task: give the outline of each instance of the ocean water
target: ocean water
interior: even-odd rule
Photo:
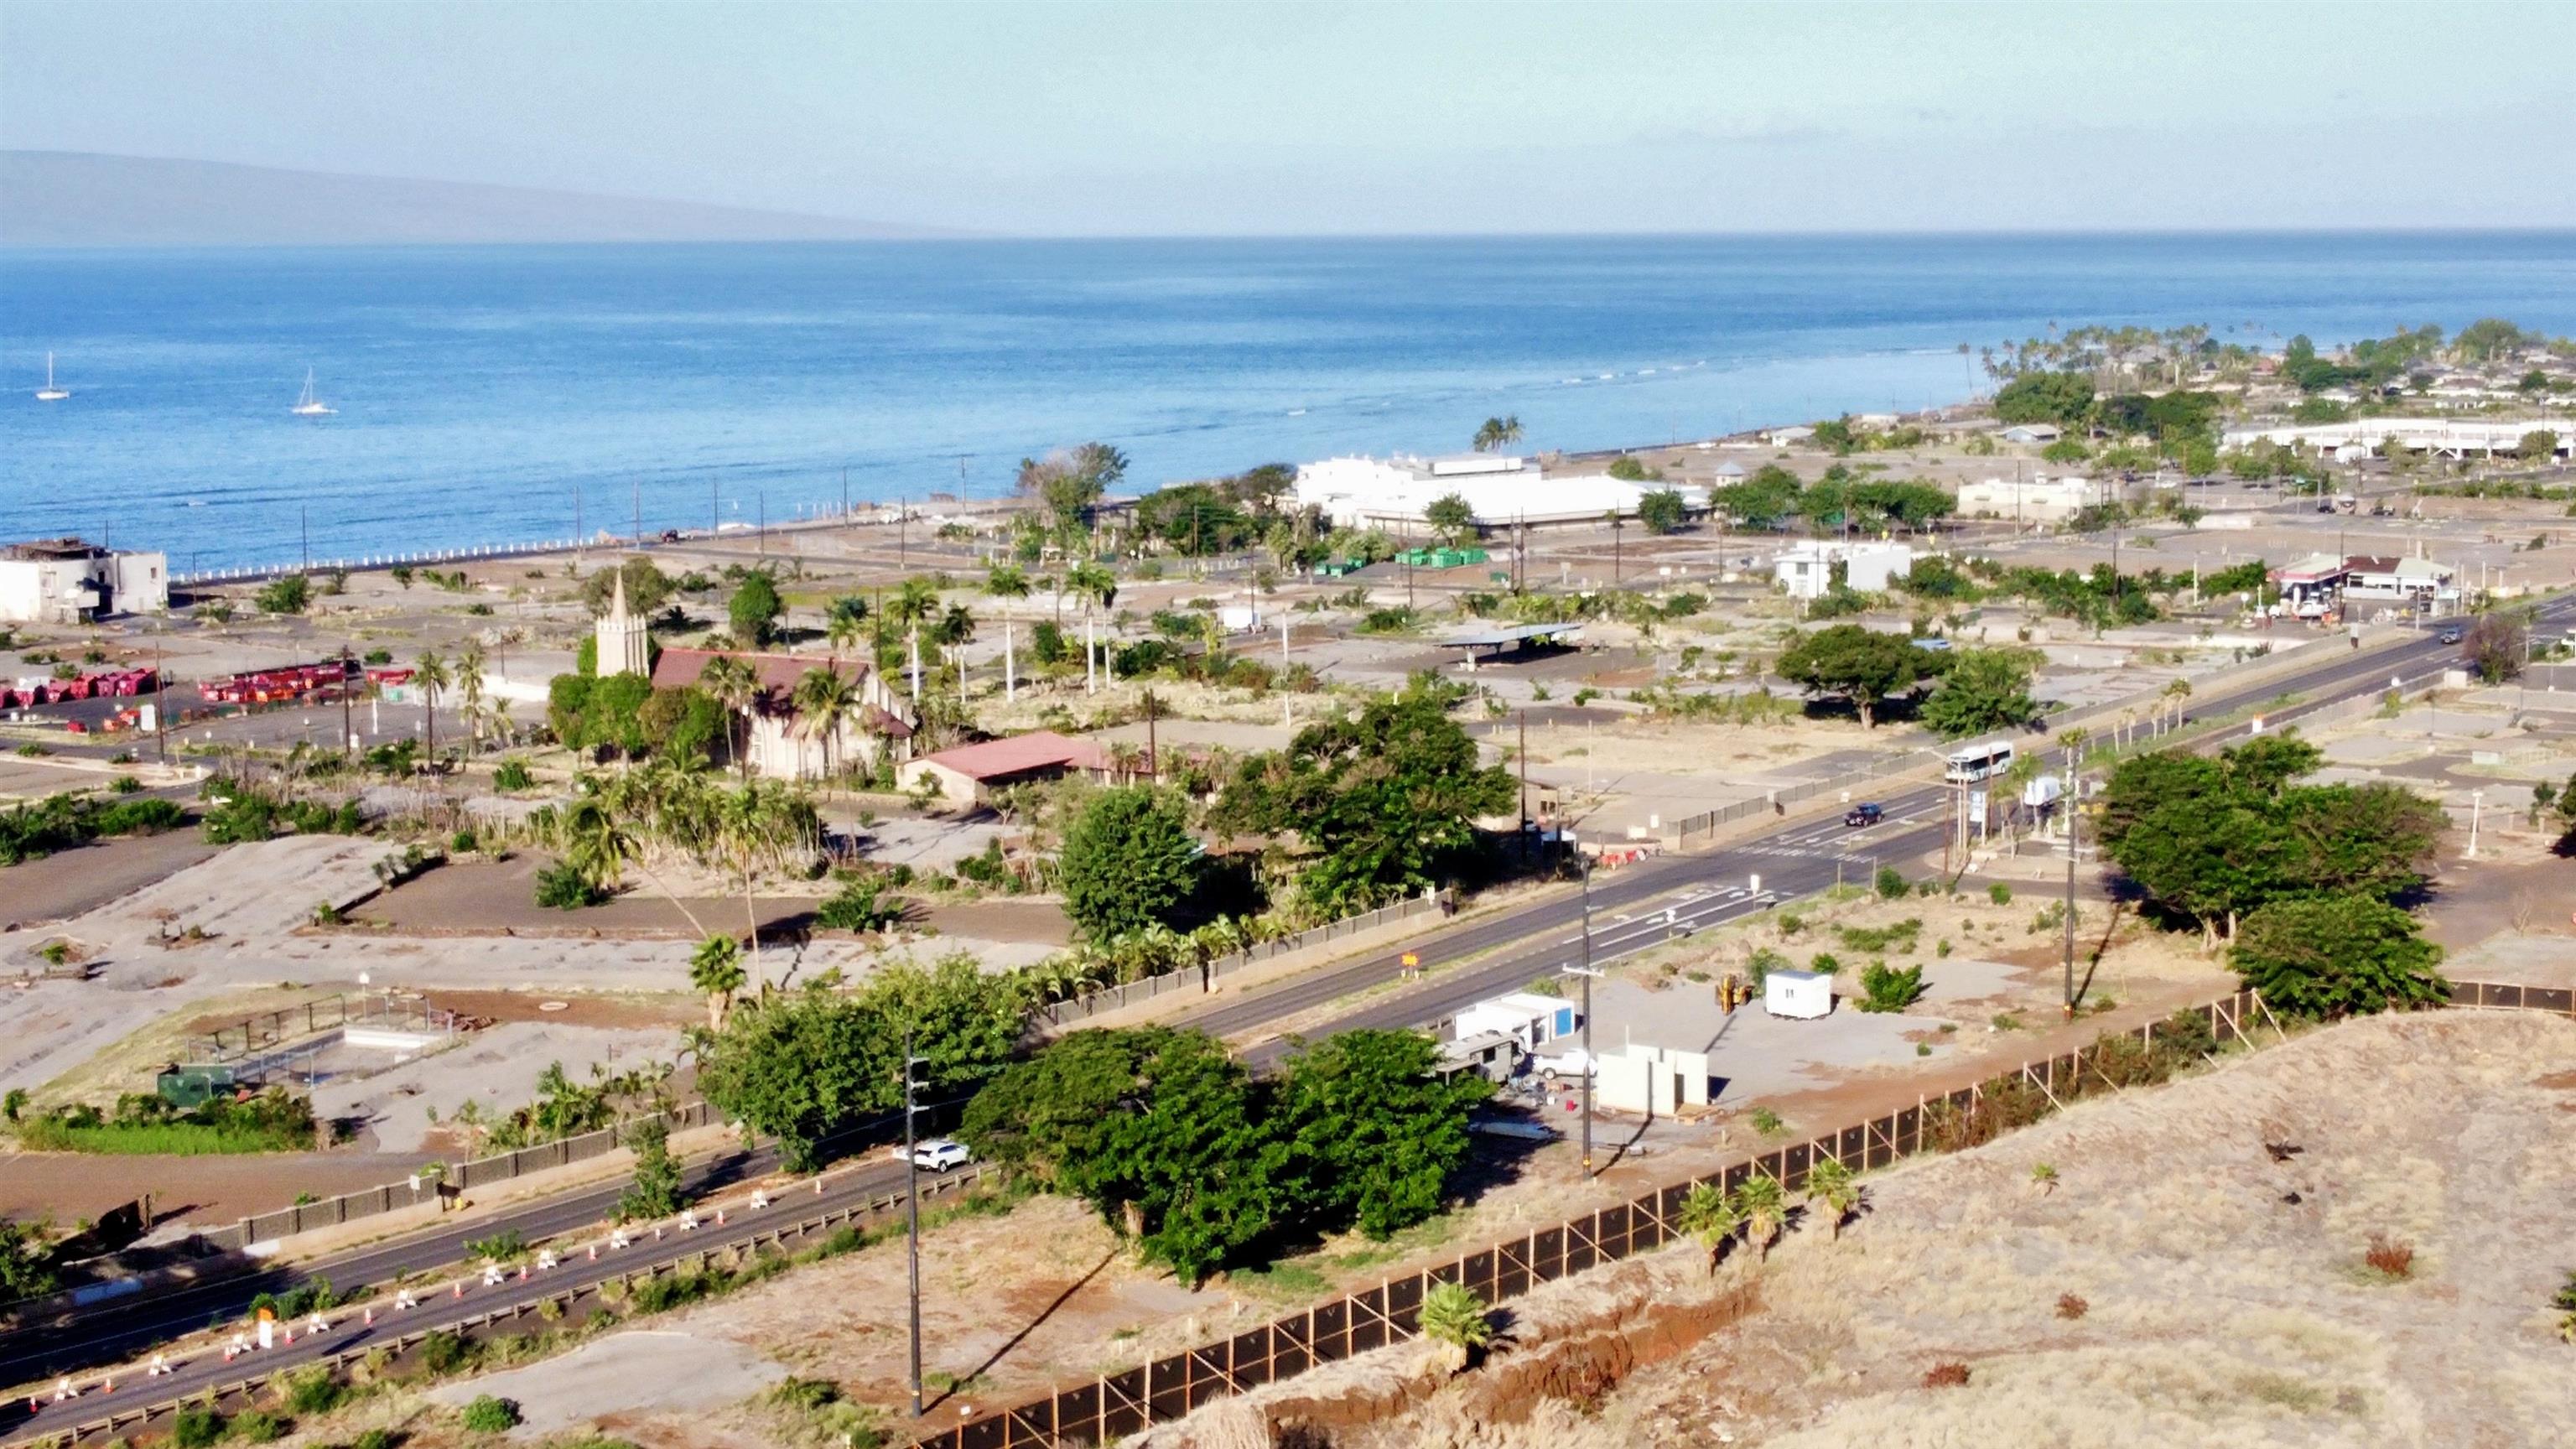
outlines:
[[[180,571],[294,560],[309,535],[315,558],[563,538],[587,530],[785,520],[841,501],[1005,492],[1020,458],[1098,438],[1127,450],[1135,487],[1341,453],[1458,450],[1487,415],[1517,414],[1530,450],[1652,443],[1851,411],[1924,407],[1991,386],[1958,351],[2082,324],[2210,325],[2223,340],[2347,339],[2432,320],[2452,329],[2487,314],[2576,334],[2576,233],[2025,237],[1067,241],[0,253],[0,539],[73,532],[169,551]],[[332,417],[290,414],[309,367]],[[69,402],[34,401],[48,349]]]

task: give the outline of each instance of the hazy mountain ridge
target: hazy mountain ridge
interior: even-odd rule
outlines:
[[[959,235],[952,231],[883,222],[513,187],[292,170],[190,160],[47,151],[0,150],[0,246],[64,248],[581,242],[679,242],[889,239]]]

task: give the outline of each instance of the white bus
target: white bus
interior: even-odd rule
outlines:
[[[1992,741],[1963,746],[1950,752],[1947,757],[1945,782],[1956,784],[1981,782],[2000,775],[2010,768],[2015,758],[2014,747],[2009,741]]]

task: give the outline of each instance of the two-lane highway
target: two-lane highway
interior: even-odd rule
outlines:
[[[1576,959],[1584,911],[1580,895],[1561,891],[1525,906],[1438,928],[1415,941],[1183,1013],[1177,1023],[1251,1041],[1246,1059],[1264,1065],[1284,1054],[1288,1043],[1257,1035],[1367,992],[1355,1005],[1316,1024],[1314,1036],[1355,1028],[1425,1025]],[[1874,828],[1845,830],[1836,814],[1822,819],[1804,814],[1729,846],[1693,855],[1668,855],[1595,877],[1590,890],[1595,961],[1650,947],[1678,930],[1710,928],[1846,878],[1864,878],[1870,858],[1894,860],[1936,848],[1946,821],[1946,787],[1929,782],[1880,795],[1888,819]],[[599,1231],[624,1184],[612,1183],[563,1192],[535,1203],[265,1277],[158,1292],[0,1338],[0,1381],[26,1381],[115,1361],[216,1319],[238,1319],[256,1290],[282,1291],[315,1276],[368,1285],[448,1268],[465,1256],[464,1240],[516,1229],[529,1242]],[[2333,653],[2282,675],[2213,689],[2194,702],[2202,716],[2230,716],[2293,694],[2301,701],[2267,714],[2267,729],[2397,682],[2413,688],[2452,663],[2454,651],[2427,634],[2392,646]],[[690,1246],[729,1247],[790,1220],[846,1207],[900,1187],[905,1168],[878,1161],[828,1179],[820,1195],[801,1187],[756,1218],[698,1228]],[[206,1354],[162,1378],[125,1380],[118,1392],[163,1399],[377,1340],[345,1320],[329,1332],[236,1366]],[[403,1316],[409,1330],[538,1299],[626,1265],[567,1261],[545,1280],[470,1287],[464,1300],[440,1297]],[[96,1416],[92,1403],[49,1405],[30,1420],[22,1400],[0,1407],[0,1438],[13,1438]],[[721,1185],[770,1172],[775,1157],[766,1151],[728,1155],[699,1168],[699,1181]],[[1475,960],[1392,989],[1397,955],[1409,948],[1427,968]],[[2244,726],[2197,738],[2199,745],[2242,739]],[[2108,715],[2094,710],[2054,722],[2059,728]],[[2573,599],[2543,606],[2543,618],[2564,616]]]

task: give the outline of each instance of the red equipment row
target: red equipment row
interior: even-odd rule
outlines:
[[[320,688],[341,684],[347,677],[347,666],[337,661],[287,666],[202,681],[198,687],[203,698],[210,703],[264,703],[294,700]]]
[[[152,669],[101,671],[68,679],[21,679],[13,686],[0,682],[0,708],[24,707],[95,698],[128,697],[155,692],[158,677]]]

